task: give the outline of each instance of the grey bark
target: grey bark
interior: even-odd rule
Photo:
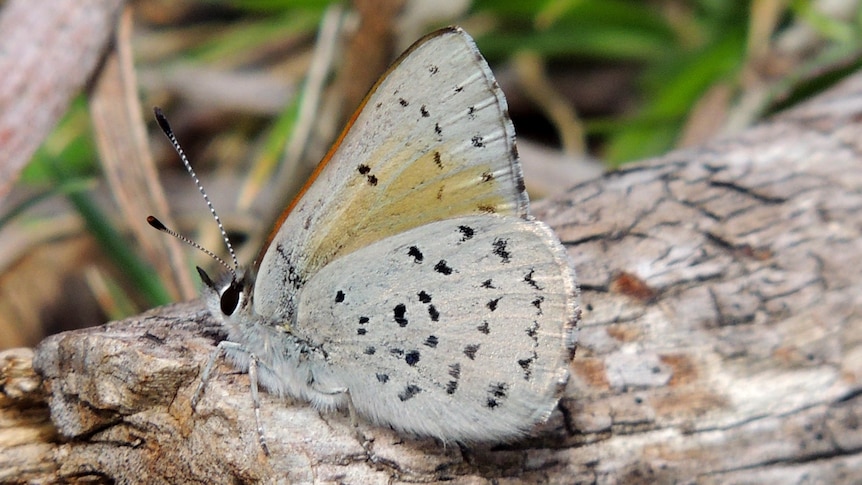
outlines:
[[[862,248],[862,75],[856,75],[819,97],[742,134],[631,166],[581,185],[533,207],[537,216],[555,227],[575,262],[582,291],[583,321],[569,385],[557,412],[528,439],[515,444],[476,448],[444,446],[432,440],[404,440],[388,430],[366,426],[361,430],[375,440],[365,449],[357,440],[346,416],[263,396],[262,414],[272,456],[264,456],[257,441],[247,377],[223,363],[194,413],[188,403],[215,342],[213,324],[200,302],[166,306],[118,323],[49,337],[37,349],[34,362],[43,380],[26,373],[27,355],[4,360],[2,413],[42,410],[43,421],[20,425],[32,438],[15,442],[0,438],[1,480],[180,483],[299,482],[386,483],[452,480],[456,483],[548,482],[642,483],[843,483],[862,482],[862,322],[860,318]],[[47,407],[58,435],[44,431]]]

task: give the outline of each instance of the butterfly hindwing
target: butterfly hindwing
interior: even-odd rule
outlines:
[[[548,415],[565,380],[575,341],[576,295],[574,276],[563,247],[545,224],[509,216],[469,216],[426,224],[370,245],[338,259],[311,277],[299,295],[297,323],[292,332],[327,357],[327,370],[310,378],[324,388],[347,389],[358,412],[373,422],[385,424],[406,432],[465,442],[512,438]]]

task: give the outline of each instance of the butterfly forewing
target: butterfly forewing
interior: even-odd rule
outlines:
[[[307,186],[271,239],[260,262],[254,297],[256,311],[262,315],[288,318],[293,314],[295,293],[314,273],[334,259],[385,238],[432,222],[470,214],[500,214],[525,217],[528,204],[514,142],[514,131],[503,95],[471,38],[458,28],[450,28],[428,35],[407,51],[375,86],[319,169],[315,179]],[[412,75],[391,75],[396,70]]]
[[[566,379],[573,348],[576,313],[575,277],[562,246],[545,224],[509,216],[470,216],[428,224],[391,237],[338,259],[311,277],[301,292],[294,334],[328,357],[329,371],[313,378],[321,388],[347,388],[358,412],[374,422],[385,424],[406,432],[465,442],[515,438],[536,423],[548,416]]]

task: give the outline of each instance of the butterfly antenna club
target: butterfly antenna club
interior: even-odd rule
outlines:
[[[217,255],[189,238],[172,230],[166,226],[158,219],[151,215],[147,217],[147,221],[153,228],[172,236],[193,247],[203,252],[218,262],[236,277],[236,271],[225,261]]]

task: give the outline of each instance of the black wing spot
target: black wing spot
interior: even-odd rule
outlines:
[[[371,170],[370,166],[364,164],[360,164],[357,168],[358,173],[365,176],[368,183],[373,186],[376,186],[378,181],[377,176],[370,174]]]
[[[414,246],[411,246],[408,251],[408,256],[410,256],[414,258],[414,262],[416,263],[420,263],[424,260],[424,256],[422,252],[420,251],[418,247]]]
[[[440,314],[439,312],[434,305],[429,305],[428,309],[429,315],[432,321],[435,322],[439,321]]]
[[[485,146],[483,139],[483,137],[478,135],[476,135],[471,138],[471,142],[472,146],[477,148],[481,148]]]
[[[433,75],[438,73],[439,69],[439,67],[435,65],[431,65],[428,69],[430,74],[432,74]]]
[[[420,352],[417,350],[413,350],[406,353],[405,358],[405,362],[410,366],[415,366],[419,362],[420,358]]]
[[[471,344],[464,347],[464,353],[469,359],[474,360],[477,352],[480,347],[480,344]]]
[[[481,285],[482,288],[491,289],[495,289],[497,288],[493,286],[492,279],[487,279],[489,280],[485,280]]]
[[[533,277],[535,270],[531,269],[528,274],[525,275],[524,280],[525,282],[535,289],[541,291],[543,288],[537,283]]]
[[[359,323],[360,325],[365,324],[369,322],[369,317],[363,316],[362,315],[359,319]]]
[[[439,151],[435,151],[433,157],[434,162],[437,167],[441,169],[443,168],[442,160],[441,155]]]
[[[538,310],[538,315],[542,315],[543,313],[541,306],[544,300],[544,296],[539,296],[534,300],[530,303]]]
[[[462,236],[460,242],[464,242],[470,239],[474,236],[475,232],[473,228],[461,224],[458,228]]]
[[[403,107],[405,107],[409,105],[409,102],[403,98],[399,98],[399,104]]]
[[[341,290],[338,290],[335,297],[335,301],[336,303],[340,303],[344,301],[345,297],[345,293]]]
[[[489,325],[489,321],[483,321],[483,323],[479,326],[477,328],[481,333],[486,334],[486,335],[490,333]]]
[[[423,390],[417,386],[413,384],[408,384],[405,388],[398,396],[402,402],[409,400],[417,394]]]
[[[376,352],[376,348],[372,346],[369,346],[365,348],[364,353],[366,355],[374,355]]]
[[[468,106],[468,111],[467,113],[470,119],[475,119],[475,112],[476,110],[474,106],[470,106],[469,108]]]
[[[440,123],[435,123],[434,131],[438,136],[442,136],[442,130],[439,124]]]
[[[487,308],[492,312],[496,310],[498,306],[499,301],[503,298],[501,297],[497,298],[489,301],[486,305]]]
[[[460,93],[465,88],[462,86],[456,86],[454,91],[457,93]]]
[[[499,402],[495,399],[489,397],[486,402],[486,406],[490,409],[494,409],[498,407],[499,406]]]
[[[389,381],[389,377],[387,374],[381,373],[377,373],[376,376],[377,380],[381,383],[385,383]]]
[[[432,298],[431,297],[428,293],[423,290],[424,291],[420,291],[417,295],[419,299],[420,302],[424,304],[430,303]]]
[[[493,253],[502,259],[502,263],[510,263],[511,253],[507,250],[508,240],[498,238],[493,241]]]
[[[357,330],[357,334],[360,335],[366,335],[367,331],[367,329],[363,328],[358,328]]]
[[[422,105],[420,108],[420,112],[422,117],[429,117],[430,115],[426,107],[426,105]]]
[[[508,384],[500,382],[489,386],[488,393],[492,396],[496,398],[500,398],[501,399],[507,397]]]
[[[485,183],[493,181],[495,177],[494,177],[493,173],[489,171],[486,171],[481,174],[481,180],[484,184]]]
[[[461,367],[459,363],[454,363],[449,365],[448,375],[453,379],[448,382],[446,388],[447,394],[454,394],[458,386],[458,382],[460,378]]]
[[[534,355],[527,359],[520,359],[517,361],[519,366],[524,370],[524,380],[529,381],[532,374],[531,367],[536,358],[535,352]]]
[[[406,306],[403,304],[399,304],[395,306],[393,311],[394,315],[394,320],[400,327],[404,327],[408,324],[408,320],[406,318]]]
[[[438,343],[438,339],[435,335],[431,335],[426,338],[424,345],[425,345],[431,348],[436,348],[436,347]]]
[[[434,270],[439,273],[445,275],[451,275],[453,271],[451,267],[450,268],[445,260],[441,260],[434,266]]]

